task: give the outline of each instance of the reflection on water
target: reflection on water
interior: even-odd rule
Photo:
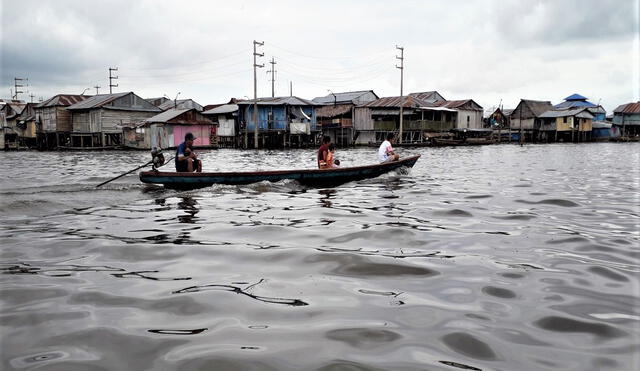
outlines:
[[[637,143],[598,144],[404,149],[405,155],[421,153],[423,157],[410,172],[397,173],[327,189],[308,189],[292,181],[235,186],[216,186],[184,192],[140,184],[135,174],[95,189],[95,185],[146,162],[148,154],[108,152],[84,153],[0,153],[3,175],[20,162],[22,172],[0,179],[0,280],[1,369],[122,370],[241,370],[343,370],[634,370],[640,368],[640,164]],[[315,151],[249,151],[203,151],[204,171],[314,168]],[[375,161],[375,149],[344,149],[340,155],[345,164],[362,165]]]
[[[178,216],[179,222],[184,223],[196,223],[198,219],[195,215],[199,212],[198,207],[198,203],[193,197],[187,196],[181,197],[181,202],[178,202],[178,207],[180,210],[184,210],[185,215]]]

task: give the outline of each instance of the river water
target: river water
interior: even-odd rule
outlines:
[[[149,160],[146,152],[47,153],[29,152],[0,153],[0,247],[0,347],[3,370],[581,370],[638,370],[640,363],[640,145],[631,143],[512,145],[450,148],[403,148],[402,155],[423,154],[412,171],[325,189],[302,187],[294,181],[176,191],[141,184],[134,174],[96,189],[95,185]],[[314,168],[314,150],[262,151],[201,151],[205,171]],[[337,150],[343,166],[373,163],[376,149]]]

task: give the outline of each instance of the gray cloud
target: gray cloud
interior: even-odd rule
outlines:
[[[501,31],[500,35],[514,47],[526,47],[532,44],[535,46],[549,44],[562,44],[574,42],[590,42],[600,40],[608,40],[617,38],[632,37],[636,32],[635,24],[637,16],[634,1],[603,0],[599,1],[565,0],[517,1],[511,0],[494,4],[496,16],[494,24]]]
[[[71,0],[43,1],[24,0],[19,2],[3,3],[1,43],[1,95],[8,95],[14,77],[28,77],[35,93],[46,97],[63,92],[78,92],[96,84],[107,87],[108,67],[119,67],[119,91],[132,90],[143,96],[175,95],[179,90],[182,97],[192,97],[204,104],[225,101],[232,97],[252,96],[252,39],[264,41],[262,64],[273,56],[277,62],[276,95],[288,94],[291,80],[295,94],[309,98],[326,94],[327,88],[335,91],[374,89],[379,96],[399,95],[399,71],[395,67],[396,43],[405,46],[405,91],[441,90],[450,99],[473,98],[484,106],[496,105],[500,99],[513,106],[521,97],[558,100],[574,92],[601,99],[608,108],[637,97],[638,75],[633,40],[638,34],[637,5],[632,1],[565,0],[561,1],[527,1],[505,0],[428,2],[415,0],[390,3],[386,1],[345,1],[301,2],[293,0],[267,4],[257,0],[235,2],[109,1],[104,2]],[[259,95],[271,95],[265,69],[260,69],[258,83]]]

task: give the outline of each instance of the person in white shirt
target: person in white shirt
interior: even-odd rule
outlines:
[[[399,155],[394,153],[392,145],[395,141],[395,135],[392,133],[388,133],[384,142],[380,146],[378,152],[378,158],[381,163],[395,161],[399,160]]]

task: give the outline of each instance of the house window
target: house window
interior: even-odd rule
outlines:
[[[567,117],[563,117],[563,123],[567,123],[568,121],[567,122],[568,118]]]
[[[470,124],[470,116],[467,115],[467,128],[469,128]]]

